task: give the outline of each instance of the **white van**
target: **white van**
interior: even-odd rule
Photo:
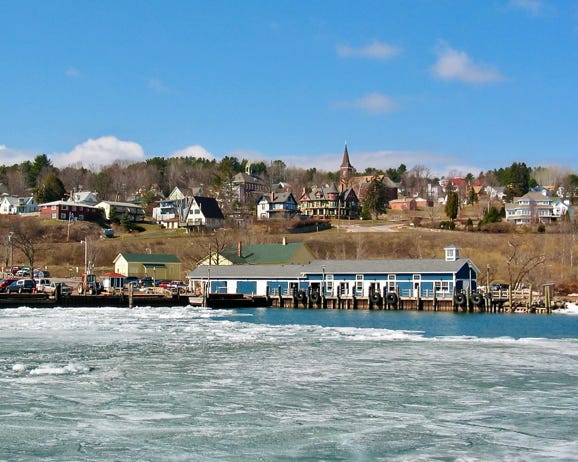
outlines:
[[[47,278],[40,278],[35,280],[36,282],[36,288],[38,292],[44,292],[46,287],[49,287],[51,283],[51,280]]]

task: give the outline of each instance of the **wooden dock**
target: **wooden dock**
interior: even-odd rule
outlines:
[[[75,307],[112,307],[127,308],[151,306],[155,307],[168,306],[188,306],[188,298],[186,295],[174,294],[170,296],[154,294],[135,294],[131,295],[122,293],[118,294],[80,295],[72,294],[74,295],[63,297],[57,297],[43,293],[35,293],[31,294],[0,294],[0,309],[7,308],[29,307],[34,308]]]
[[[486,295],[475,293],[470,295],[462,294],[456,294],[450,297],[420,297],[402,296],[392,293],[383,297],[376,295],[365,297],[348,296],[336,297],[325,297],[318,294],[311,294],[305,297],[302,293],[295,296],[291,295],[279,295],[267,297],[266,306],[278,308],[309,309],[375,310],[401,310],[443,312],[498,313],[531,313],[548,314],[557,306],[547,299],[546,303],[539,297],[520,297],[518,293],[512,298],[507,294],[494,294]]]
[[[491,296],[456,294],[450,297],[420,297],[400,296],[395,293],[390,293],[383,296],[375,294],[368,296],[322,296],[315,292],[308,295],[301,291],[297,294],[255,295],[212,293],[201,296],[192,294],[165,293],[130,293],[120,292],[114,294],[55,296],[43,293],[23,294],[0,294],[0,308],[14,308],[26,306],[36,308],[71,307],[110,307],[129,308],[150,306],[154,307],[173,306],[200,306],[212,308],[245,308],[266,307],[296,309],[371,310],[400,310],[441,312],[534,313],[546,314],[551,313],[552,309],[561,307],[538,298],[520,299],[502,294],[495,294]]]

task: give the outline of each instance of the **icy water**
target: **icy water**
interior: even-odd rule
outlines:
[[[208,310],[187,308],[0,310],[0,460],[114,460],[283,461],[287,460],[364,461],[380,460],[395,461],[565,461],[578,460],[578,315],[463,315],[448,313],[323,311],[319,310]]]

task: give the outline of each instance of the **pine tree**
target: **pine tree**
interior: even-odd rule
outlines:
[[[368,186],[362,209],[362,216],[368,216],[376,218],[381,214],[386,213],[387,199],[385,187],[382,182],[375,178],[373,178]]]
[[[445,212],[448,218],[453,221],[457,217],[459,206],[459,198],[457,192],[453,191],[449,191],[447,195],[447,199],[445,207]]]

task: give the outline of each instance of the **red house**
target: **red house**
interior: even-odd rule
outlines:
[[[41,217],[57,220],[74,221],[72,220],[91,221],[95,221],[103,216],[103,210],[100,208],[83,204],[59,200],[51,202],[45,203],[39,205],[39,212]]]

